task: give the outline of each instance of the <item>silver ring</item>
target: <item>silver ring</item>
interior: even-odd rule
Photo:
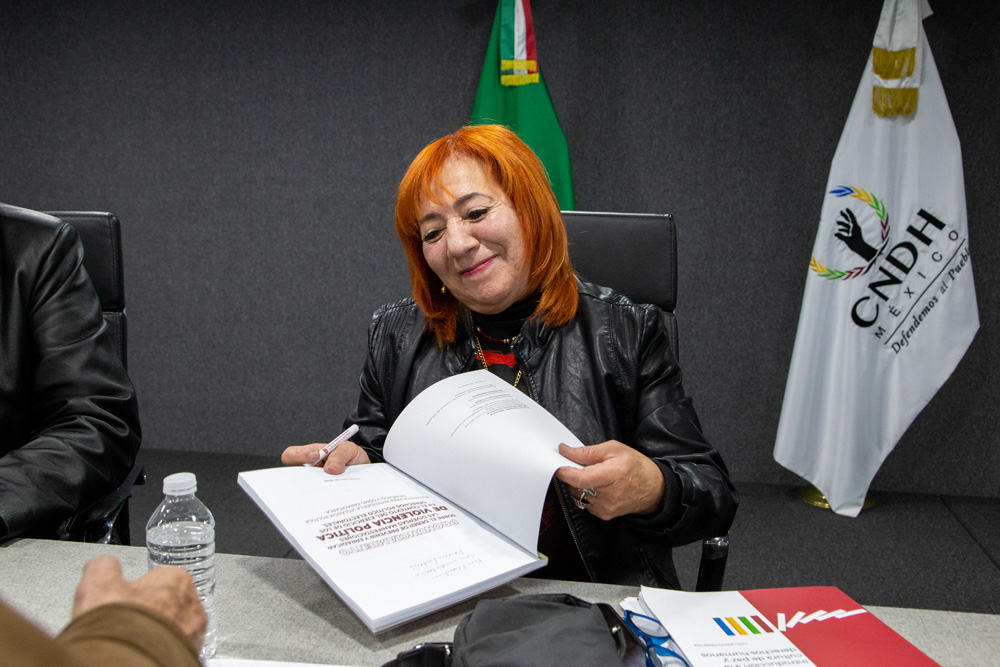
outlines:
[[[596,497],[597,493],[595,489],[591,488],[581,490],[579,498],[574,498],[573,501],[576,506],[582,510],[586,510],[589,505],[590,499],[592,497]]]

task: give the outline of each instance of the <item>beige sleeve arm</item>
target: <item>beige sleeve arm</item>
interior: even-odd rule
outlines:
[[[200,667],[198,656],[193,646],[180,631],[158,614],[140,606],[127,604],[109,604],[94,609],[73,620],[53,641],[68,659],[65,664],[85,666],[112,665],[130,667]],[[40,664],[64,664],[60,661]]]

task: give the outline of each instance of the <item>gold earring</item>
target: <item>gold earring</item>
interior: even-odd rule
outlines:
[[[441,294],[446,294],[447,292],[446,286],[443,284],[442,283],[440,290]]]

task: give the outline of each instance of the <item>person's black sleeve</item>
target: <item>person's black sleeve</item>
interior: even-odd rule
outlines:
[[[82,264],[83,250],[74,228],[63,224],[42,252],[22,315],[29,332],[25,358],[14,362],[29,364],[30,386],[18,387],[17,391],[27,393],[28,438],[0,456],[0,514],[10,536],[56,524],[117,488],[132,467],[141,440],[136,397],[132,383],[114,349],[111,334],[102,317],[99,299]]]

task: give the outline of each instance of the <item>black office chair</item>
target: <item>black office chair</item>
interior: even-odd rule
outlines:
[[[672,350],[679,359],[678,327],[674,313],[677,294],[677,254],[676,229],[672,216],[665,214],[641,214],[562,211],[569,241],[569,253],[575,271],[587,281],[613,288],[636,302],[656,305],[668,315],[668,333]],[[726,536],[703,540],[696,591],[721,591],[730,539]]]
[[[79,234],[84,250],[84,266],[100,298],[104,320],[112,335],[116,351],[127,371],[127,324],[125,308],[124,281],[120,222],[114,214],[101,212],[69,212],[57,211],[48,213],[72,225]],[[57,534],[61,539],[130,545],[128,502],[133,485],[145,483],[142,465],[137,462],[121,485],[113,492],[65,521],[58,527]]]

